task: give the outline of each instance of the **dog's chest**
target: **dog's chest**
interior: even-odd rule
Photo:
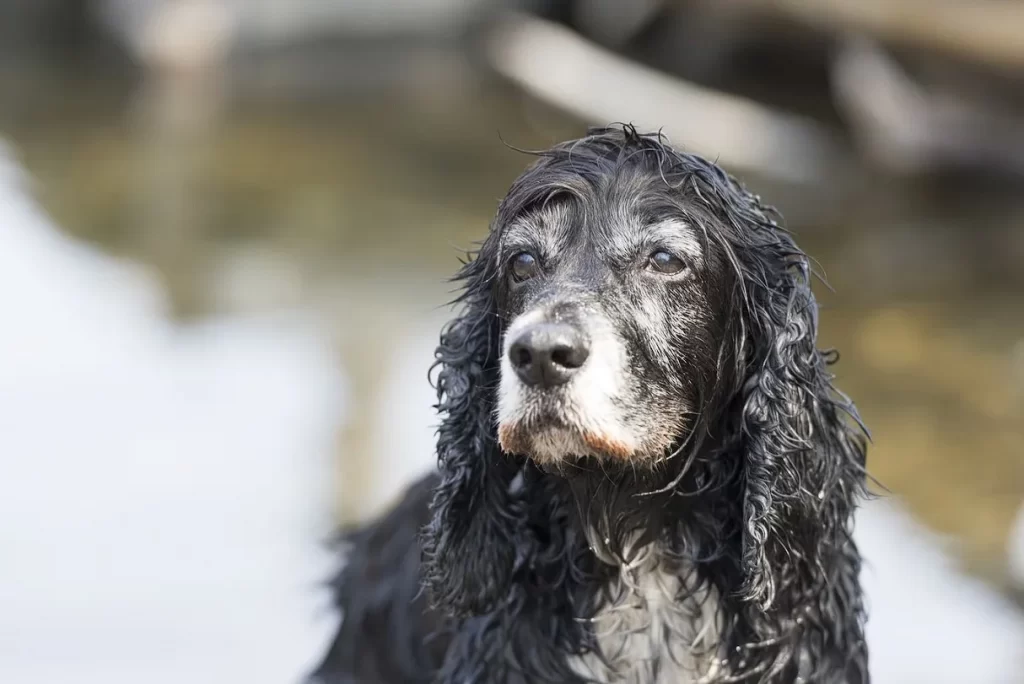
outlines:
[[[591,624],[600,652],[579,658],[572,664],[578,673],[590,679],[611,684],[696,684],[707,681],[713,676],[720,655],[717,648],[720,631],[717,622],[717,597],[711,589],[698,583],[695,574],[687,571],[669,572],[663,569],[654,553],[649,553],[640,561],[623,566],[611,589],[613,598],[598,611]]]

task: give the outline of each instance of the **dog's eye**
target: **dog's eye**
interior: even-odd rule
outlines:
[[[514,256],[511,263],[512,274],[515,280],[521,282],[533,277],[539,272],[539,268],[536,258],[531,254],[527,252],[521,252]]]
[[[685,264],[680,258],[664,250],[658,250],[651,254],[649,258],[649,267],[660,273],[669,274],[676,274],[685,269]]]

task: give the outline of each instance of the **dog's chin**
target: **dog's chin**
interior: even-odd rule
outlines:
[[[542,467],[557,467],[564,464],[572,464],[588,459],[628,462],[635,456],[635,448],[626,441],[597,431],[555,420],[550,420],[527,425],[520,422],[504,422],[500,424],[498,433],[500,445],[505,452],[526,456]]]

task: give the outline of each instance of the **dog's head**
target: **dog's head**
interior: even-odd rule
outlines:
[[[716,534],[725,548],[715,552],[732,564],[742,584],[728,589],[764,611],[773,603],[778,586],[817,592],[819,569],[856,556],[848,534],[853,503],[863,484],[864,441],[844,418],[854,408],[832,389],[827,356],[816,348],[817,308],[809,283],[809,262],[767,207],[712,162],[673,150],[657,135],[646,136],[626,127],[599,131],[547,151],[513,184],[479,253],[462,270],[464,312],[444,331],[438,352],[440,409],[444,417],[438,441],[442,478],[425,538],[428,579],[437,600],[453,613],[481,613],[505,598],[513,574],[550,542],[530,532],[556,515],[525,477],[561,477],[585,462],[658,483],[678,484],[673,477],[695,463],[700,487],[718,497],[705,511]],[[846,575],[825,582],[851,582]]]
[[[660,463],[695,423],[717,378],[717,353],[725,334],[727,293],[735,281],[726,269],[721,246],[713,240],[714,218],[704,211],[690,188],[667,185],[654,158],[640,152],[630,161],[599,146],[564,150],[564,156],[543,161],[521,177],[506,198],[489,245],[481,257],[493,261],[495,305],[502,327],[497,418],[499,441],[505,452],[522,454],[548,467],[584,457],[642,466]]]

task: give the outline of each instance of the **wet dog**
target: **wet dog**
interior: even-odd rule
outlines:
[[[714,164],[626,126],[599,130],[541,153],[503,199],[488,238],[462,270],[461,314],[442,332],[437,358],[439,472],[414,485],[396,510],[347,536],[346,566],[335,583],[343,627],[314,678],[326,683],[470,682],[763,682],[868,682],[859,553],[851,537],[855,503],[864,492],[866,439],[853,405],[834,389],[828,367],[835,355],[817,349],[817,311],[808,259],[761,201]]]

